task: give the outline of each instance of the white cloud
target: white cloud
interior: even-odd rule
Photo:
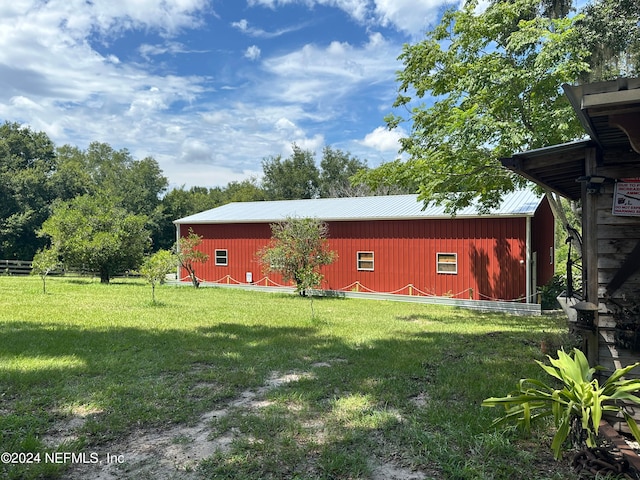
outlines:
[[[212,149],[203,140],[192,138],[188,138],[183,141],[181,152],[181,162],[186,163],[211,163],[212,158]]]
[[[103,34],[111,35],[116,31],[142,27],[157,29],[166,35],[173,35],[183,28],[193,28],[203,24],[198,14],[208,7],[208,0],[136,0],[101,2],[94,2],[88,7],[84,1],[78,0],[72,1],[58,0],[50,3],[68,3],[72,12],[80,10],[88,12],[90,16],[90,26],[98,27]],[[70,18],[78,18],[75,14]]]
[[[315,4],[330,6],[339,8],[346,12],[352,17],[358,21],[363,22],[367,19],[367,15],[370,8],[371,0],[247,0],[248,6],[261,6],[273,9],[282,6],[293,4],[301,4],[305,5],[309,8],[313,8]]]
[[[465,0],[248,0],[248,6],[260,6],[273,9],[291,4],[301,4],[311,8],[315,5],[331,6],[341,9],[359,23],[364,24],[391,26],[412,36],[421,36],[429,26],[437,22],[439,10],[447,6],[459,7]]]
[[[205,171],[212,167],[227,168],[233,172],[254,171],[263,158],[273,155],[290,156],[292,142],[305,147],[322,148],[324,137],[318,134],[309,137],[305,130],[296,124],[296,119],[304,118],[306,114],[296,105],[288,106],[276,105],[272,106],[255,103],[235,103],[227,105],[213,104],[203,104],[199,122],[186,119],[184,128],[156,133],[160,137],[164,137],[162,142],[154,146],[156,151],[171,152],[170,146],[180,144],[179,163],[183,169],[192,168]],[[176,123],[181,120],[167,117],[167,121]],[[203,181],[195,185],[207,185]]]
[[[371,34],[368,44],[358,47],[342,42],[333,42],[325,48],[309,44],[299,50],[264,60],[264,67],[269,73],[279,78],[278,87],[271,90],[270,95],[283,101],[307,103],[315,102],[322,98],[329,98],[335,103],[340,97],[356,91],[361,85],[368,85],[385,77],[392,81],[399,66],[396,58],[398,53],[396,46],[388,44],[380,34]]]
[[[457,7],[463,3],[463,0],[375,0],[375,10],[377,19],[383,26],[392,25],[399,30],[403,31],[412,36],[421,36],[426,32],[428,27],[435,24],[439,21],[439,10],[446,6],[453,7]]]
[[[393,130],[389,130],[383,127],[377,127],[374,131],[367,134],[362,142],[362,145],[372,148],[380,152],[398,152],[400,149],[400,139],[407,136],[405,132],[400,127]]]
[[[283,144],[283,155],[288,156],[293,154],[292,144],[295,144],[303,150],[306,150],[314,152],[318,152],[324,147],[325,143],[325,139],[323,135],[318,134],[311,138],[304,137],[296,138]]]
[[[261,52],[260,48],[255,45],[251,45],[253,46],[248,47],[246,51],[244,56],[249,59],[254,61],[259,59],[261,54]]]
[[[152,87],[145,91],[137,92],[132,101],[129,109],[126,115],[137,116],[144,115],[168,108],[166,95],[163,95],[159,88],[155,87]]]
[[[143,137],[135,137],[145,128],[153,132],[158,119],[153,117],[177,101],[190,102],[202,92],[205,79],[197,77],[162,76],[151,74],[141,66],[123,62],[114,54],[102,55],[92,48],[88,40],[95,28],[118,24],[120,29],[127,28],[133,22],[146,22],[147,28],[158,27],[165,33],[179,25],[193,24],[192,13],[203,1],[162,1],[139,0],[128,2],[96,2],[92,4],[82,1],[54,0],[47,2],[22,0],[23,11],[12,11],[5,9],[0,17],[0,112],[4,118],[19,121],[28,121],[33,128],[46,131],[57,144],[70,142],[80,143],[85,140],[110,141],[116,146],[132,139],[134,144]],[[122,118],[128,114],[131,124]],[[16,102],[10,99],[29,99]]]
[[[273,31],[267,31],[260,28],[250,26],[248,21],[245,19],[241,19],[240,21],[232,22],[231,26],[248,35],[254,37],[270,39],[303,29],[310,22],[305,22]]]
[[[295,124],[288,119],[284,118],[279,118],[275,124],[275,128],[279,131],[291,133],[293,132],[297,135],[301,134]]]
[[[168,41],[163,44],[157,44],[153,45],[147,44],[143,44],[138,47],[139,54],[148,60],[154,56],[161,55],[169,53],[170,54],[193,53],[194,51],[187,48],[182,43],[173,41]],[[199,53],[203,53],[201,50]]]
[[[119,2],[96,2],[96,4],[112,6],[101,11],[95,4],[90,5],[84,2],[60,1],[44,3],[34,1],[27,14],[14,18],[4,18],[0,21],[0,71],[11,87],[0,89],[0,102],[5,101],[7,95],[21,94],[56,102],[72,101],[77,102],[106,95],[114,102],[130,103],[130,97],[143,88],[147,87],[148,73],[134,66],[121,64],[119,59],[113,55],[102,56],[92,48],[86,39],[91,33],[91,20],[105,24],[113,24],[121,17],[123,26],[132,21],[126,16],[133,11],[131,6],[150,7],[143,17],[153,25],[162,27],[165,15],[154,18],[154,2],[157,10],[174,13],[180,18],[176,8],[183,3],[190,9],[195,0],[179,2],[140,0],[122,3],[122,11],[114,10]],[[188,79],[180,87],[191,93],[194,88],[188,85],[194,79]],[[27,80],[22,82],[11,81],[11,76],[20,76]],[[179,22],[174,19],[171,23]]]
[[[42,106],[28,98],[20,95],[11,98],[10,102],[13,106],[19,108],[17,109],[32,110],[41,112],[44,110]]]
[[[245,33],[249,31],[249,24],[247,20],[245,19],[241,19],[240,21],[236,22],[232,22],[232,26]]]

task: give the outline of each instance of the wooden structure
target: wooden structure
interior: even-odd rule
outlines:
[[[470,300],[493,300],[535,303],[537,286],[545,284],[554,273],[554,224],[551,210],[546,200],[528,191],[520,191],[507,196],[500,208],[488,214],[480,214],[474,206],[461,211],[454,217],[447,215],[442,207],[430,206],[426,208],[412,195],[236,203],[226,205],[175,221],[178,236],[186,236],[190,230],[203,237],[201,249],[211,257],[196,273],[206,282],[271,285],[284,283],[279,276],[264,277],[256,253],[269,242],[271,235],[270,224],[292,217],[320,218],[329,224],[329,247],[337,252],[338,260],[323,269],[324,279],[322,290],[391,293],[405,295],[442,296]]]
[[[30,275],[32,268],[32,261],[12,260],[0,260],[0,275]]]
[[[640,326],[640,79],[621,79],[614,81],[596,83],[579,86],[565,86],[565,92],[590,138],[584,140],[521,153],[502,161],[505,166],[568,199],[582,201],[582,254],[583,288],[581,301],[586,310],[575,314],[578,320],[593,320],[593,327],[583,325],[584,347],[591,364],[598,364],[607,368],[603,375],[608,375],[614,369],[640,360],[640,342],[637,342]],[[636,326],[630,331],[628,324],[635,320]],[[590,306],[595,310],[587,313]]]

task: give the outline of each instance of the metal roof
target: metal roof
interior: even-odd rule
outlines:
[[[316,218],[326,221],[383,220],[421,219],[432,218],[452,218],[451,214],[446,214],[443,206],[429,205],[425,208],[417,195],[393,195],[389,196],[354,197],[295,200],[248,202],[231,203],[173,221],[177,224],[242,223],[255,223],[276,222],[284,220],[288,217],[307,218]],[[476,206],[471,206],[457,212],[456,218],[475,217],[518,216],[533,216],[542,200],[541,196],[528,190],[519,190],[505,195],[500,207],[487,214],[481,214]]]

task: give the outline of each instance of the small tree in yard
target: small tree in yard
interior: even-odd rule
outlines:
[[[319,286],[324,276],[319,272],[321,267],[332,263],[337,257],[336,253],[328,249],[328,227],[326,223],[317,219],[305,218],[287,218],[285,221],[271,225],[272,235],[270,243],[258,252],[258,256],[266,272],[276,272],[281,274],[285,281],[294,281],[296,285],[296,292],[304,296],[309,289]]]
[[[166,277],[166,275],[174,271],[178,264],[176,256],[170,251],[162,249],[152,255],[147,257],[144,261],[140,269],[140,274],[145,277],[152,287],[152,300],[154,304],[156,303],[155,296],[155,288],[157,284],[162,283]]]
[[[46,249],[39,250],[35,255],[32,262],[32,274],[36,274],[41,277],[43,284],[43,293],[46,293],[46,279],[47,275],[61,266],[61,261],[60,263],[58,253],[55,249],[49,248],[44,248]]]
[[[198,289],[200,282],[195,273],[195,264],[200,263],[205,263],[209,258],[209,256],[196,248],[202,243],[202,237],[194,233],[192,229],[189,229],[189,234],[185,237],[181,237],[176,244],[175,248],[175,252],[179,265],[186,270],[194,287]]]

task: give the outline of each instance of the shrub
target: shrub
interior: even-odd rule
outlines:
[[[640,399],[634,393],[640,391],[640,379],[623,380],[622,377],[640,364],[640,362],[615,371],[601,386],[593,374],[602,367],[590,368],[585,356],[579,349],[573,349],[573,357],[562,350],[557,351],[558,358],[554,359],[548,356],[551,366],[536,361],[544,371],[561,382],[560,388],[548,385],[541,381],[529,378],[520,380],[515,391],[504,397],[493,397],[483,401],[482,406],[494,407],[500,405],[505,407],[505,415],[494,421],[494,425],[514,419],[519,426],[528,431],[533,420],[546,417],[553,417],[557,430],[551,445],[555,458],[559,459],[567,439],[570,435],[575,444],[585,444],[589,448],[596,448],[596,440],[603,411],[622,413],[635,439],[640,441],[640,431],[635,421],[626,411],[621,402],[640,403]]]
[[[557,298],[566,288],[566,275],[556,274],[545,285],[540,288],[541,296],[541,307],[545,310],[561,308],[559,302],[558,304]]]

